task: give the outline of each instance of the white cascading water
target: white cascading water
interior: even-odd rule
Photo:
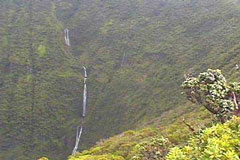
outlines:
[[[83,109],[82,116],[85,117],[86,113],[85,115],[86,111],[87,97],[87,86],[88,85],[84,84],[84,88],[83,101]]]
[[[69,30],[67,29],[64,30],[65,36],[65,41],[66,45],[70,46],[69,32]]]
[[[86,85],[87,77],[87,72],[86,67],[83,66],[84,72],[84,85],[83,100],[83,109],[82,116],[85,117],[87,102],[87,83]]]
[[[82,126],[78,126],[77,128],[76,139],[75,146],[72,152],[72,156],[73,154],[74,156],[77,151],[80,140],[82,133],[83,127]]]
[[[81,125],[77,127],[76,139],[75,146],[72,152],[72,155],[75,155],[77,151],[81,137],[83,129],[84,119],[85,115],[86,115],[87,99],[87,72],[86,67],[83,66],[84,72],[84,84],[83,99],[83,104],[82,119],[81,118],[82,122],[81,122],[82,124]]]

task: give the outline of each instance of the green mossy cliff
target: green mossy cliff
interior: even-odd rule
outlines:
[[[89,73],[89,102],[85,126],[80,148],[82,150],[90,147],[100,140],[120,133],[127,130],[152,125],[162,127],[176,123],[180,116],[187,113],[199,120],[205,121],[205,115],[195,115],[196,111],[185,99],[181,92],[180,85],[183,80],[183,74],[189,72],[198,73],[208,68],[219,68],[232,80],[239,81],[239,73],[232,70],[239,61],[240,13],[239,0],[151,0],[59,0],[0,0],[0,127],[0,159],[6,159],[31,160],[44,155],[53,159],[65,159],[70,154],[74,144],[76,128],[80,121],[82,96],[82,65],[87,66]],[[70,31],[71,48],[65,45],[63,31],[67,27]],[[169,131],[176,129],[170,127]]]

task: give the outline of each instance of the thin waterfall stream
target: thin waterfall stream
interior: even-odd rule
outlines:
[[[85,117],[86,112],[87,100],[87,82],[86,84],[87,78],[87,72],[86,67],[83,66],[84,72],[84,85],[83,100],[83,110],[82,117]]]
[[[75,155],[77,151],[80,141],[81,137],[83,131],[84,119],[86,115],[87,99],[87,77],[88,79],[87,75],[87,71],[86,67],[83,66],[84,72],[84,83],[83,98],[83,107],[81,121],[81,126],[80,124],[77,128],[76,139],[75,146],[72,152],[72,155]]]
[[[70,46],[69,32],[69,30],[67,29],[64,30],[65,35],[65,37],[64,35],[66,45]]]
[[[122,58],[121,67],[124,65],[126,53],[125,51]]]
[[[84,79],[83,83],[84,81],[83,96],[83,103],[82,110],[81,121],[79,126],[77,126],[77,130],[76,135],[75,145],[72,152],[72,155],[75,155],[78,149],[82,134],[83,130],[84,120],[86,115],[87,101],[87,80],[88,76],[86,67],[84,66],[83,65],[84,73]],[[64,34],[65,44],[68,46],[70,46],[69,29],[64,29],[64,32],[65,36]]]

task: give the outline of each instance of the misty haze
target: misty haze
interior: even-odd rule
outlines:
[[[0,160],[240,160],[240,69],[240,0],[0,0]]]

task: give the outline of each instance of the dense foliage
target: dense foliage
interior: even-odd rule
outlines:
[[[81,144],[81,149],[85,149],[95,144],[95,142],[129,129],[157,122],[165,123],[165,127],[175,121],[181,115],[188,112],[192,117],[196,117],[196,111],[180,94],[181,90],[180,85],[183,79],[182,74],[190,68],[197,73],[209,68],[220,68],[234,81],[239,80],[239,72],[232,72],[232,68],[239,62],[240,49],[239,40],[240,30],[239,25],[240,13],[238,0],[166,0],[53,0],[0,0],[0,127],[0,159],[8,159],[31,160],[44,155],[57,160],[66,158],[71,152],[74,143],[76,126],[79,122],[79,116],[81,112],[82,90],[82,65],[87,66],[89,73],[89,106],[87,112],[86,123]],[[183,126],[176,124],[164,130],[171,132],[167,138],[172,142],[183,141],[185,136],[174,132],[176,127]],[[71,47],[64,45],[63,30],[69,28],[70,34]],[[206,116],[198,115],[198,119],[189,121],[195,124],[200,119],[205,120]],[[156,139],[162,135],[156,135]]]
[[[127,160],[142,160],[154,159],[158,160],[160,159],[164,159],[168,152],[170,148],[176,145],[184,143],[192,136],[192,132],[188,128],[187,126],[183,124],[182,120],[183,116],[188,122],[194,121],[196,123],[191,123],[191,125],[194,125],[196,130],[198,130],[202,128],[211,121],[207,113],[197,109],[194,113],[185,113],[181,116],[176,119],[174,118],[174,114],[168,115],[168,120],[160,122],[155,122],[159,125],[155,125],[151,128],[146,128],[138,130],[130,130],[123,133],[119,135],[98,142],[96,146],[92,147],[90,150],[86,150],[80,153],[73,157],[68,158],[72,160],[88,157],[89,159],[102,156],[109,155],[121,157]],[[167,124],[171,119],[175,119],[174,122]],[[161,117],[162,121],[165,117]],[[202,120],[205,119],[205,121]]]
[[[68,160],[123,160],[125,159],[120,156],[116,156],[109,154],[105,155],[101,155],[91,156],[88,155],[79,157],[80,158],[71,158]]]
[[[178,143],[171,143],[167,138],[159,137],[162,134],[160,130],[156,129],[152,129],[136,131],[129,131],[124,133],[120,136],[114,137],[106,141],[102,142],[97,146],[88,151],[83,152],[74,157],[68,158],[71,160],[81,160],[85,158],[93,159],[98,157],[99,158],[103,158],[107,155],[110,157],[117,157],[122,159],[131,160],[147,160],[151,159],[156,160],[199,160],[203,160],[207,159],[212,160],[216,159],[223,160],[239,160],[240,154],[240,126],[240,117],[233,117],[231,120],[223,124],[216,124],[211,127],[203,129],[191,136],[188,141],[187,145],[182,146],[183,143],[177,144],[183,147],[172,147]],[[175,127],[175,131],[180,130],[179,135],[184,134],[190,134],[183,131],[184,125],[179,128]],[[168,132],[167,136],[174,133],[173,130],[172,132]],[[185,142],[188,138],[184,138]]]
[[[187,146],[182,147],[178,147],[172,148],[166,159],[169,160],[207,160],[205,159],[214,160],[239,160],[240,158],[240,118],[235,116],[232,120],[224,124],[218,124],[210,128],[208,128],[204,130],[198,135],[190,139]]]
[[[240,18],[239,4],[237,0],[231,0],[227,1],[223,0],[218,1],[212,0],[141,0],[117,0],[113,1],[105,0],[98,1],[94,0],[73,0],[71,1],[63,1],[58,3],[57,17],[70,29],[70,34],[72,42],[72,53],[78,58],[80,63],[85,63],[89,70],[89,92],[90,90],[88,116],[86,124],[87,127],[83,136],[81,148],[85,150],[85,144],[89,144],[93,145],[97,140],[111,136],[120,133],[125,130],[137,127],[152,120],[165,112],[183,105],[187,105],[184,96],[180,94],[182,90],[180,86],[183,80],[183,74],[190,68],[197,74],[209,68],[219,68],[229,77],[231,76],[232,80],[239,80],[240,72],[232,72],[233,67],[239,62],[239,56],[240,50],[239,39],[240,31],[238,18]],[[124,56],[124,63],[121,64]]]
[[[198,131],[198,129],[185,122],[178,126],[179,127],[174,126],[175,130],[167,130],[172,126],[168,125],[165,129],[167,132],[163,138],[164,132],[163,128],[160,130],[156,128],[149,129],[145,129],[138,131],[129,131],[125,132],[121,135],[100,143],[100,144],[88,151],[83,152],[74,157],[70,157],[70,160],[104,158],[106,154],[113,157],[115,156],[122,159],[133,160],[150,160],[148,159],[157,160],[203,160],[207,159],[212,160],[216,159],[221,160],[239,160],[240,156],[240,118],[235,116],[232,118],[233,113],[229,115],[229,113],[235,110],[231,109],[231,105],[226,105],[230,110],[221,113],[220,117],[227,117],[231,120],[223,124],[215,124],[214,126]],[[208,98],[210,93],[217,95],[218,91],[211,91],[217,88],[224,89],[228,86],[230,91],[230,89],[233,89],[233,85],[228,85],[220,70],[212,70],[210,69],[206,72],[202,73],[197,77],[200,79],[190,77],[182,84],[185,89],[190,89],[189,99],[194,102],[193,98],[201,99],[200,103],[204,101],[209,102]],[[175,145],[182,145],[181,138],[185,140],[188,138],[180,136],[188,133],[188,132],[184,132],[183,127],[185,123],[191,133],[193,134],[188,141],[188,144],[183,147],[172,147]],[[205,108],[213,114],[217,113],[210,111],[212,110],[222,109],[220,104],[214,104],[213,100],[210,106],[207,107],[220,107],[218,108]],[[178,134],[178,139],[171,139],[171,135],[177,132]],[[229,97],[225,96],[219,97],[217,102]],[[203,94],[199,93],[201,91],[207,91]],[[214,84],[215,87],[208,87]],[[233,101],[233,97],[231,97],[231,101]],[[217,86],[222,84],[222,87]],[[199,94],[194,94],[196,91]],[[193,93],[193,87],[195,92]],[[234,91],[238,89],[236,87]],[[186,92],[189,93],[189,90]]]
[[[224,112],[217,112],[221,118],[226,117],[232,120],[222,124],[216,124],[211,127],[203,129],[198,128],[194,125],[188,124],[185,120],[177,127],[174,123],[167,125],[165,129],[163,128],[159,129],[155,128],[149,129],[145,129],[138,131],[128,131],[119,136],[114,137],[102,142],[90,150],[80,153],[74,157],[70,157],[70,160],[89,158],[89,159],[99,158],[106,155],[119,156],[123,159],[132,160],[150,160],[148,159],[157,160],[185,160],[212,159],[227,160],[229,159],[238,160],[240,156],[240,117],[231,117],[235,114],[229,114],[229,112],[236,113],[233,105],[233,109],[231,109],[231,103],[223,107],[221,101],[225,101],[228,97],[233,104],[234,99],[238,105],[238,99],[227,95],[233,95],[233,93],[238,91],[237,83],[228,84],[225,79],[220,70],[214,70],[208,69],[207,71],[199,74],[198,78],[191,77],[187,77],[182,86],[187,90],[188,99],[193,102],[197,101],[205,106],[205,107],[212,115],[217,114],[212,111],[224,110]],[[184,134],[188,134],[192,133],[187,146],[181,147],[177,147],[171,148],[175,145],[181,145],[186,142],[179,140],[181,139],[186,141],[190,136],[183,137]],[[198,114],[194,113],[194,118],[198,115],[203,115],[204,113],[197,110]],[[178,135],[178,138],[173,139],[172,136],[174,133]],[[173,124],[175,130],[169,130]],[[184,127],[187,127],[189,132],[184,131]],[[191,113],[185,113],[184,118],[185,116]],[[190,119],[195,122],[197,119]],[[203,102],[210,103],[208,104],[202,103]],[[221,93],[226,95],[221,96]],[[225,93],[230,92],[231,94]],[[235,84],[235,86],[231,85]]]
[[[202,74],[201,72],[197,78],[191,76],[187,77],[186,81],[182,84],[182,87],[186,90],[187,98],[194,103],[198,103],[198,104],[202,105],[213,114],[217,115],[222,122],[223,122],[232,117],[232,115],[240,115],[240,83],[227,83],[226,79],[225,78],[222,74],[220,70],[216,70],[208,69],[208,71],[203,73]]]
[[[51,157],[62,158],[71,151],[72,146],[71,137],[68,136],[73,136],[73,128],[78,120],[76,113],[80,113],[79,108],[73,108],[79,104],[79,97],[81,85],[81,72],[71,68],[75,61],[73,57],[65,52],[64,43],[62,40],[62,34],[63,26],[56,18],[54,8],[54,3],[47,1],[35,1],[23,0],[17,1],[5,0],[0,2],[0,71],[0,159],[10,159],[29,160],[36,159],[37,156],[44,155]]]

